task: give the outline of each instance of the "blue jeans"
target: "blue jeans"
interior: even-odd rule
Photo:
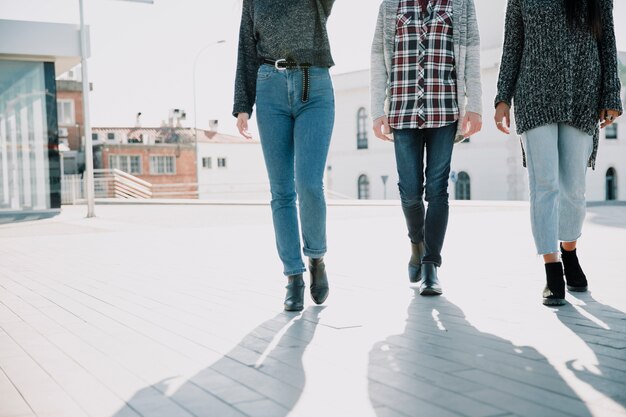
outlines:
[[[304,255],[313,258],[321,258],[326,252],[326,205],[323,187],[323,178],[334,122],[335,105],[332,82],[327,68],[316,67],[310,68],[310,96],[308,102],[302,103],[302,71],[298,69],[281,71],[269,65],[261,65],[257,79],[257,118],[263,152],[271,189],[271,204],[277,248],[286,276],[300,274],[306,270],[302,259],[298,209],[302,234]]]
[[[538,254],[545,255],[559,252],[559,241],[572,242],[581,237],[582,227],[586,213],[586,172],[593,145],[593,137],[565,123],[559,123],[542,126],[528,131],[523,134],[528,167],[530,196],[531,226]]]
[[[425,252],[421,262],[430,263],[440,266],[442,262],[441,253],[447,227],[449,213],[448,194],[448,183],[452,153],[457,126],[456,122],[443,127],[432,129],[410,129],[394,130],[394,143],[397,167],[399,178],[399,188],[402,207],[407,225],[409,238],[414,243],[424,242]],[[425,210],[423,198],[424,190],[429,209]],[[424,154],[426,150],[426,165],[424,169]]]

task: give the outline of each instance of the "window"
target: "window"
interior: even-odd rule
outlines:
[[[152,175],[171,174],[175,174],[175,156],[150,156],[150,174]]]
[[[362,200],[360,199],[366,200],[370,198],[370,183],[368,177],[364,174],[359,176],[358,181],[358,199]]]
[[[131,174],[142,175],[141,156],[135,155],[109,155],[109,169],[118,169],[127,173]]]
[[[605,182],[606,182],[606,201],[612,201],[617,200],[617,174],[615,169],[611,167],[607,170]]]
[[[98,141],[99,139],[99,134],[97,133],[92,133],[92,141]]]
[[[227,163],[226,158],[217,158],[217,167],[220,168],[225,168],[227,167]]]
[[[210,157],[203,157],[202,160],[202,167],[206,169],[212,169],[212,158]]]
[[[58,121],[59,125],[75,125],[74,104],[74,100],[61,99],[57,101],[58,115]]]
[[[367,124],[367,116],[365,108],[361,107],[357,113],[357,149],[368,149]]]
[[[618,125],[617,123],[613,123],[605,128],[605,138],[608,140],[613,140],[618,139]]]
[[[458,200],[471,200],[471,193],[470,176],[466,172],[462,171],[458,175],[457,180],[455,186],[455,198]]]
[[[111,141],[115,140],[115,134],[114,132],[110,132],[108,133],[107,134],[107,140]]]

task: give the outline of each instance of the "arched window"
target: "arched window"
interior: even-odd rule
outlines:
[[[364,107],[360,107],[357,113],[357,149],[368,149],[367,123],[367,119],[368,117],[366,113],[366,109]]]
[[[471,200],[471,193],[470,176],[464,171],[459,172],[455,186],[455,198],[458,200]]]
[[[358,199],[362,200],[360,199],[366,200],[370,198],[370,183],[368,177],[364,174],[359,176],[358,181]]]
[[[608,201],[617,200],[618,196],[617,195],[617,171],[612,167],[607,170],[605,179],[606,187],[606,200]]]

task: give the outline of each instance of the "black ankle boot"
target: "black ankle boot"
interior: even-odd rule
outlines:
[[[286,287],[287,291],[284,303],[284,307],[285,311],[299,311],[303,310],[303,305],[304,293],[305,285],[303,280],[302,273],[297,275],[293,275],[288,277],[288,283]]]
[[[561,262],[556,262],[554,263],[546,263],[545,266],[547,284],[543,292],[543,304],[550,306],[559,306],[565,304],[565,286],[563,276],[563,267]]]
[[[576,250],[570,251],[565,250],[561,244],[562,261],[568,290],[574,292],[585,292],[588,288],[588,283],[585,275],[580,265],[577,257]]]
[[[419,290],[420,295],[427,296],[434,296],[442,294],[442,290],[437,274],[437,265],[430,263],[423,263],[421,269],[421,282]]]
[[[421,267],[422,265],[421,260],[424,254],[424,246],[423,242],[416,244],[411,242],[411,257],[408,266],[409,279],[411,283],[416,283],[420,281],[421,277]]]
[[[329,286],[323,258],[309,259],[309,268],[311,281],[310,288],[311,297],[316,304],[321,304],[327,299],[329,292]]]

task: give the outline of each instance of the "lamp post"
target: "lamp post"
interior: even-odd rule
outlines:
[[[87,61],[87,36],[84,21],[84,0],[79,0],[80,22],[81,69],[82,73],[83,106],[84,124],[85,146],[85,181],[87,204],[88,209],[87,214],[87,218],[95,217],[95,198],[94,179],[93,150],[92,135],[90,117],[89,92],[89,83]],[[123,1],[152,4],[154,0],[120,0]]]
[[[196,183],[198,195],[198,200],[200,196],[199,171],[200,167],[198,151],[197,117],[197,105],[196,82],[196,74],[197,64],[200,56],[208,49],[216,45],[226,43],[226,40],[219,40],[210,43],[201,48],[196,55],[194,59],[193,68],[193,74],[192,78],[193,86],[193,100],[194,122],[194,145],[195,153],[196,175]]]

